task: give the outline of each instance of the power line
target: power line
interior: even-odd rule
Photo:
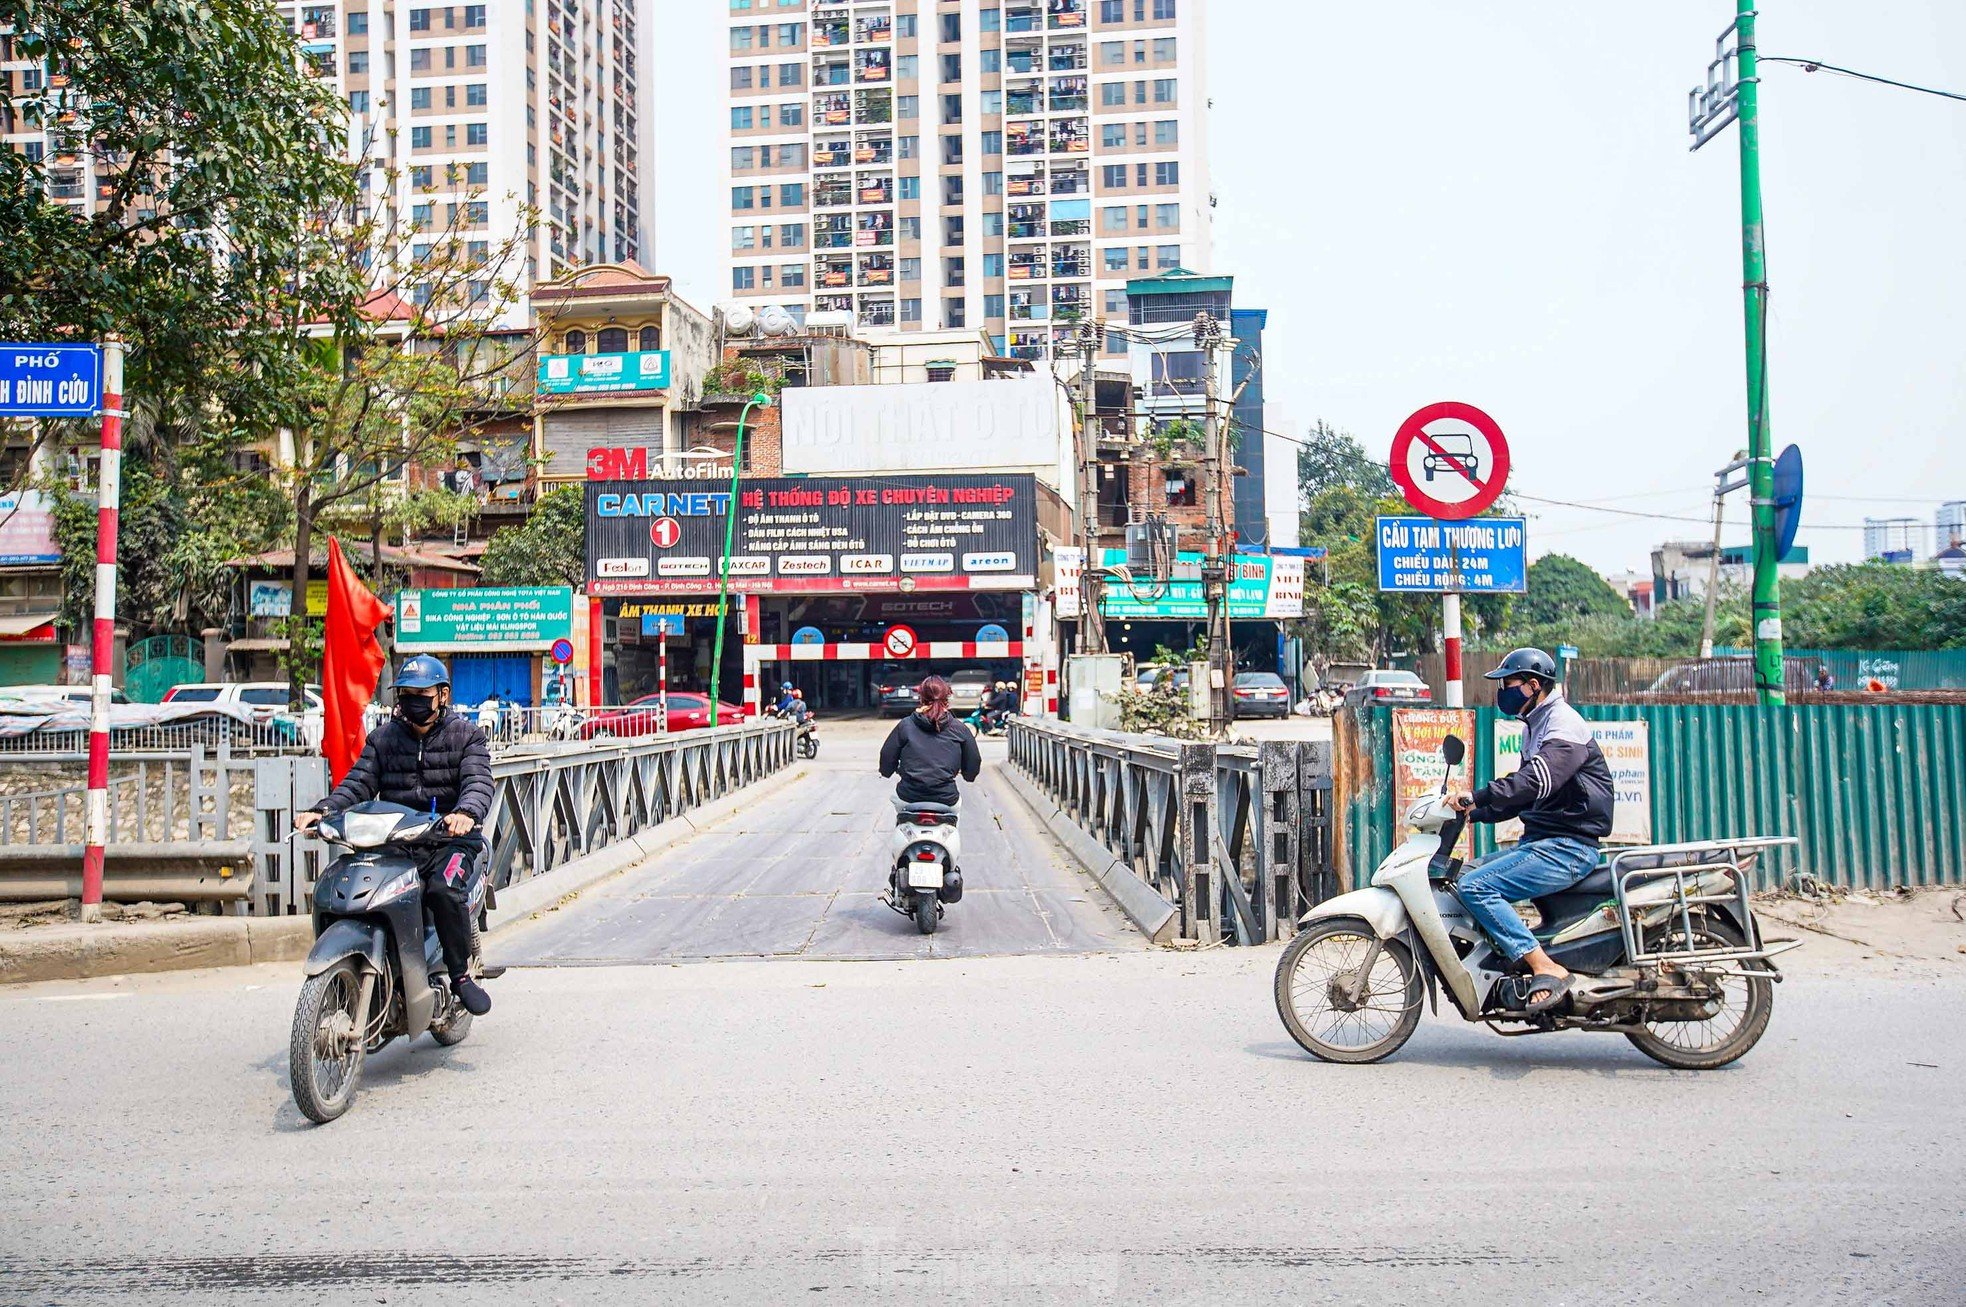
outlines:
[[[1852,70],[1814,59],[1768,56],[1758,56],[1759,63],[1784,63],[1799,66],[1806,72],[1827,71],[1856,79],[1966,102],[1966,94],[1957,93],[1905,82]]]

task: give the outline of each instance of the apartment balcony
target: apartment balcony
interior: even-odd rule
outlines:
[[[1057,196],[1090,195],[1089,172],[1080,165],[1062,165],[1051,172],[1050,179],[1050,193]]]
[[[1075,43],[1068,45],[1054,45],[1048,51],[1046,63],[1047,69],[1052,72],[1066,72],[1084,70],[1088,68],[1088,58],[1087,47],[1082,43]]]
[[[1025,117],[1037,115],[1042,112],[1043,98],[1040,92],[1035,89],[1008,92],[1005,97],[1005,114],[1009,117]]]
[[[1084,29],[1087,25],[1087,0],[1047,0],[1047,30],[1066,31]]]
[[[885,89],[855,91],[854,98],[854,123],[858,125],[889,124],[892,120],[892,91]]]
[[[1083,118],[1054,120],[1051,124],[1050,137],[1050,149],[1052,153],[1089,153],[1090,145],[1089,121]]]
[[[1093,231],[1090,219],[1069,219],[1071,220],[1053,221],[1049,226],[1049,234],[1053,237],[1089,237]]]
[[[1047,193],[1047,176],[1041,169],[1031,174],[1025,175],[1010,174],[1006,178],[1006,194],[1011,197],[1040,196]]]
[[[815,274],[815,284],[822,288],[829,289],[850,287],[852,283],[852,274],[848,271],[839,271],[821,271]]]
[[[853,162],[857,164],[887,165],[893,161],[893,142],[891,137],[882,137],[864,140],[853,149]]]
[[[1054,258],[1051,267],[1051,274],[1054,278],[1065,279],[1078,279],[1089,278],[1092,273],[1092,261],[1089,254],[1076,257]]]
[[[860,273],[858,284],[862,287],[891,287],[894,282],[894,272],[893,268],[864,270]]]
[[[1061,93],[1054,91],[1049,98],[1047,108],[1050,113],[1086,113],[1090,104],[1087,96],[1082,90],[1076,93]]]
[[[814,249],[840,249],[851,248],[854,243],[854,233],[850,231],[839,232],[815,233],[812,243]]]
[[[887,15],[871,15],[857,19],[854,24],[854,38],[857,43],[884,43],[889,41],[893,35],[892,19]]]
[[[1044,154],[1046,150],[1046,137],[1040,125],[1010,124],[1005,130],[1005,151],[1009,157],[1024,157]]]
[[[893,74],[888,51],[884,49],[857,52],[855,59],[855,82],[862,84],[889,82]]]
[[[820,295],[815,298],[814,310],[824,312],[854,312],[853,296],[849,295]]]
[[[891,205],[893,201],[894,187],[892,179],[863,177],[859,179],[856,192],[857,202],[863,205]]]
[[[896,319],[896,309],[894,301],[890,298],[862,298],[858,313],[860,325],[871,326],[886,326],[893,325]]]
[[[815,183],[812,191],[815,208],[847,208],[853,204],[853,186],[842,179],[835,180],[831,179]]]
[[[849,26],[845,17],[820,19],[815,16],[809,27],[809,47],[814,49],[840,47],[849,44]]]
[[[844,140],[830,140],[815,143],[812,150],[812,164],[816,168],[846,167],[851,162],[852,150],[850,143]]]
[[[845,59],[822,61],[815,59],[812,70],[812,83],[815,87],[826,86],[843,86],[852,84],[853,76],[850,65]]]
[[[1044,17],[1041,6],[1027,3],[1006,5],[1003,14],[1003,29],[1008,34],[1034,33],[1044,30]]]
[[[847,92],[823,93],[814,95],[813,118],[815,123],[823,125],[846,125],[852,121],[852,98]]]
[[[1021,222],[1010,222],[1005,225],[1009,239],[1016,240],[1042,239],[1045,235],[1045,225],[1042,221],[1033,220]]]

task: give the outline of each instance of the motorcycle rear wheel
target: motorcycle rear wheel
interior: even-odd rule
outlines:
[[[917,891],[915,904],[914,915],[919,932],[924,935],[931,935],[935,932],[937,924],[937,894],[933,891]]]
[[[1648,1021],[1644,1032],[1628,1032],[1626,1038],[1644,1054],[1667,1067],[1686,1070],[1711,1070],[1727,1065],[1750,1052],[1765,1031],[1772,1014],[1773,986],[1772,978],[1727,977],[1723,983],[1723,1009],[1713,1017],[1703,1021]],[[1706,947],[1744,948],[1747,941],[1731,923],[1710,916],[1693,921],[1694,944]],[[1682,935],[1682,929],[1676,922],[1663,934],[1670,939]],[[1766,970],[1764,963],[1744,963],[1745,970]]]
[[[300,990],[290,1040],[290,1082],[297,1107],[313,1122],[325,1124],[345,1113],[355,1096],[366,1053],[362,1016],[357,1009],[361,986],[360,972],[353,958],[344,958],[322,973],[308,979]]]
[[[1384,940],[1368,980],[1368,989],[1359,1005],[1347,1012],[1337,1001],[1333,988],[1361,965],[1372,940],[1372,929],[1362,920],[1337,918],[1316,922],[1293,940],[1281,956],[1273,985],[1279,1017],[1295,1041],[1314,1056],[1334,1063],[1359,1064],[1379,1061],[1400,1049],[1417,1027],[1423,998],[1421,974],[1406,946],[1398,940]]]

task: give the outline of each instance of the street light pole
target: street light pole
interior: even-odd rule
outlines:
[[[754,407],[770,405],[770,396],[758,391],[746,402],[741,411],[732,454],[733,464],[729,498],[726,508],[726,536],[723,548],[717,620],[711,657],[712,661],[709,700],[710,726],[718,726],[720,679],[729,591],[729,568],[733,548],[735,523],[739,512],[739,497],[744,436],[750,413]]]

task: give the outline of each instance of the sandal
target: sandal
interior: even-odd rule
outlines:
[[[1560,978],[1539,975],[1531,978],[1525,992],[1526,1002],[1523,1010],[1526,1014],[1536,1015],[1548,1012],[1560,1005],[1568,995],[1576,977],[1575,972]]]

